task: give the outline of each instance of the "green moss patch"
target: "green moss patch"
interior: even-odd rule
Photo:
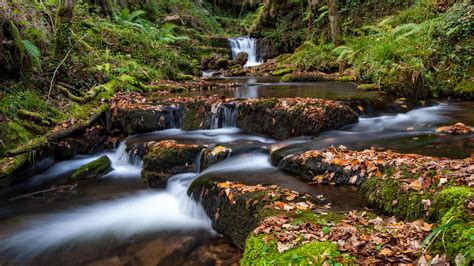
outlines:
[[[75,171],[74,172],[71,177],[72,180],[77,181],[84,180],[88,180],[101,177],[112,170],[111,166],[111,162],[109,158],[106,156],[101,156],[101,157],[95,160],[84,165]]]

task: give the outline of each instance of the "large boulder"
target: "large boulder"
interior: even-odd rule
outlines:
[[[265,38],[258,38],[257,41],[257,54],[264,60],[266,60],[277,57],[279,54],[279,52],[275,47],[271,39]]]
[[[169,178],[173,175],[185,172],[190,172],[194,170],[194,163],[203,148],[203,146],[195,144],[180,144],[173,140],[165,140],[157,142],[150,142],[145,145],[147,151],[145,156],[142,158],[144,163],[141,175],[145,183],[150,187],[165,187]]]
[[[247,63],[248,59],[248,54],[245,52],[241,52],[237,54],[235,60],[234,58],[234,63],[239,65],[243,66]]]
[[[358,115],[348,106],[335,101],[307,98],[272,98],[268,99],[250,99],[240,102],[237,107],[238,112],[237,119],[237,126],[245,131],[270,136],[279,139],[285,139],[298,136],[307,135],[316,135],[320,132],[326,130],[335,129],[348,124],[354,123],[358,121]]]
[[[231,65],[231,60],[227,57],[219,54],[215,54],[210,57],[201,59],[201,69],[206,69],[217,70],[224,69]]]
[[[98,178],[108,173],[112,170],[111,164],[111,160],[106,156],[104,155],[97,159],[84,165],[75,171],[74,172],[71,176],[71,180],[77,181],[84,180],[88,180]]]
[[[159,106],[155,106],[143,104],[138,106],[132,106],[114,109],[114,113],[112,120],[114,127],[122,130],[129,135],[167,129],[181,126],[182,111],[178,108]]]
[[[188,191],[195,199],[200,201],[215,230],[231,241],[238,247],[244,250],[244,255],[240,265],[264,265],[277,261],[283,265],[292,264],[300,265],[323,264],[333,260],[346,264],[352,264],[372,262],[416,262],[421,248],[421,243],[432,227],[423,221],[407,222],[399,221],[393,218],[382,218],[366,211],[341,213],[322,208],[321,202],[316,198],[274,185],[247,185],[243,183],[225,181],[221,180],[195,180]],[[396,243],[407,241],[408,245],[391,245],[392,241]],[[377,252],[382,248],[385,252]],[[335,254],[330,257],[326,254]]]

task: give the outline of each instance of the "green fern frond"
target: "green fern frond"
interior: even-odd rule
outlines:
[[[421,30],[421,26],[417,24],[413,23],[407,23],[409,24],[404,24],[399,26],[394,29],[393,33],[397,38],[397,40],[407,37],[416,33],[420,31]]]
[[[9,20],[8,23],[8,29],[12,37],[12,39],[15,44],[15,45],[19,52],[20,60],[22,62],[25,55],[25,48],[19,31],[15,24],[14,25],[13,21]]]
[[[127,16],[127,20],[129,21],[133,21],[138,18],[145,15],[146,13],[145,11],[141,10],[136,10],[132,12]]]
[[[22,40],[23,45],[25,49],[26,53],[29,57],[30,59],[33,63],[33,65],[40,66],[41,64],[40,58],[41,54],[39,48],[28,40]]]

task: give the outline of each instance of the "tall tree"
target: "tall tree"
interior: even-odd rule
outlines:
[[[338,11],[337,4],[335,0],[327,0],[329,19],[330,28],[332,40],[336,46],[340,45],[342,40],[341,35],[341,31],[340,27]]]
[[[75,0],[60,0],[58,9],[56,15],[56,31],[54,51],[53,51],[56,58],[60,60],[63,55],[65,55],[72,44],[72,32],[71,28],[74,11]]]

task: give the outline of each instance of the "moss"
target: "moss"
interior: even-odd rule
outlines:
[[[16,175],[17,171],[21,170],[24,166],[28,164],[28,160],[29,158],[27,154],[24,154],[13,157],[9,157],[0,159],[0,188],[8,187],[10,185],[18,181],[18,176]]]
[[[457,84],[453,90],[454,95],[457,96],[468,99],[473,99],[474,97],[474,82],[471,80],[465,80]]]
[[[286,74],[282,76],[280,80],[282,82],[289,82],[293,81],[294,78],[292,74]]]
[[[420,191],[408,190],[403,189],[403,185],[400,181],[392,179],[382,179],[371,177],[362,186],[361,191],[370,204],[382,210],[386,213],[402,218],[410,220],[416,220],[424,215],[424,210],[422,202],[423,199],[429,198],[428,192],[421,194]]]
[[[338,78],[337,77],[337,81],[345,82],[349,82],[354,80],[353,77],[345,75],[343,76],[342,76]]]
[[[285,68],[281,68],[274,71],[272,73],[273,76],[282,76],[293,72],[294,71],[293,68],[289,67]]]
[[[247,240],[243,257],[241,261],[241,265],[304,265],[313,264],[320,265],[326,262],[332,264],[334,256],[339,256],[336,245],[328,241],[307,243],[289,250],[282,253],[278,253],[276,241],[272,236],[264,235],[252,235]]]
[[[81,180],[86,180],[100,177],[109,172],[112,170],[111,166],[111,162],[109,158],[108,157],[104,155],[97,159],[85,165],[84,165],[78,169],[72,174],[71,179],[76,181]]]
[[[453,259],[460,254],[465,258],[465,263],[459,263],[467,265],[474,260],[474,215],[467,205],[472,204],[474,197],[474,188],[459,186],[444,189],[437,194],[434,198],[431,210],[432,214],[437,221],[437,225],[441,226],[449,222],[454,222],[454,225],[448,227],[438,236],[430,247],[431,254],[447,254],[449,258]]]
[[[357,87],[357,89],[365,91],[375,91],[380,89],[380,86],[377,84],[359,84]]]
[[[17,122],[11,121],[9,122],[0,124],[0,135],[1,139],[0,144],[0,155],[4,155],[7,151],[15,148],[23,143],[25,143],[32,138],[33,138],[33,134],[28,131],[25,127]]]

